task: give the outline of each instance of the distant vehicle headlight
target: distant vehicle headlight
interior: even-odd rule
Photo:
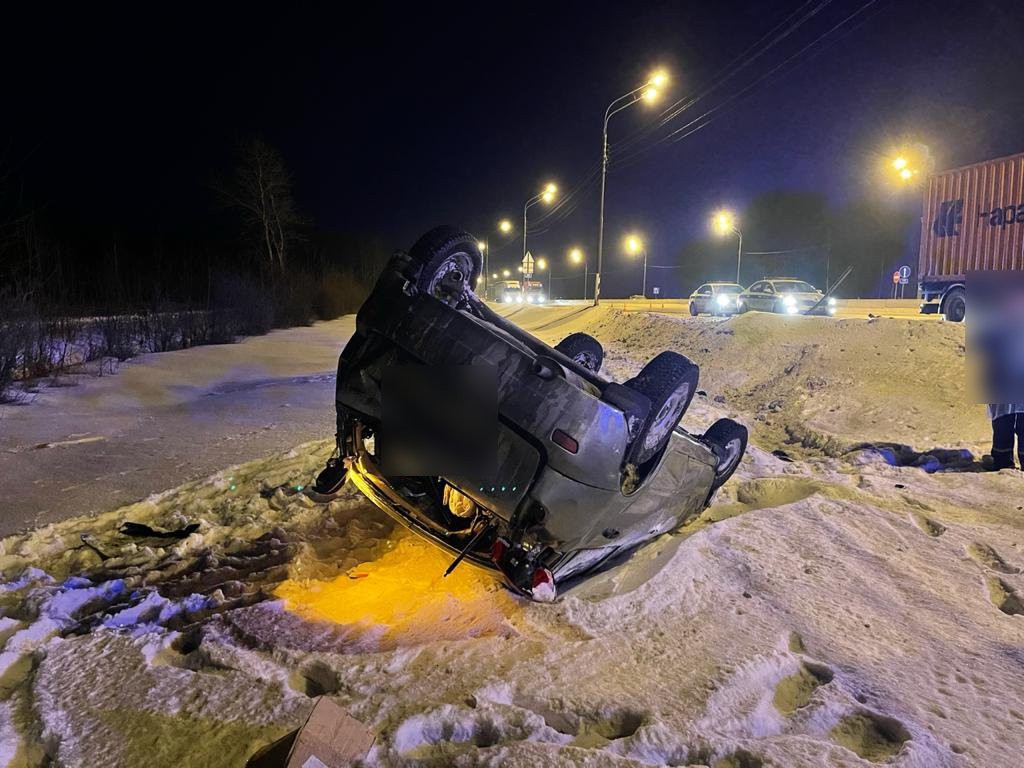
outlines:
[[[835,306],[836,304],[836,299],[833,297],[829,297],[826,303],[830,306]]]
[[[796,299],[791,295],[785,295],[783,298],[783,303],[786,308],[791,309],[796,307],[797,303]]]
[[[535,298],[533,295],[528,295],[526,298],[527,303],[533,303]]]
[[[503,302],[507,303],[511,302],[512,298],[510,293],[506,293],[504,294],[503,295]]]
[[[732,303],[732,297],[727,294],[719,294],[716,298],[716,303],[721,307],[725,307]]]
[[[523,297],[521,294],[516,296],[516,303],[523,303]]]
[[[538,302],[541,303],[545,302],[546,301],[546,297],[544,295],[540,295],[538,298]]]

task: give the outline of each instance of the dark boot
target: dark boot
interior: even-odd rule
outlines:
[[[328,461],[325,467],[317,476],[313,489],[317,493],[321,495],[332,495],[337,493],[344,484],[347,477],[347,471],[339,455],[334,455]]]

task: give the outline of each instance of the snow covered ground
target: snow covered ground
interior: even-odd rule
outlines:
[[[300,723],[316,694],[330,694],[378,734],[368,765],[607,766],[1019,766],[1024,742],[1024,474],[968,472],[989,436],[983,407],[963,405],[963,328],[909,319],[841,320],[746,315],[725,321],[571,307],[514,309],[510,317],[549,341],[586,329],[607,344],[609,371],[624,378],[661,348],[678,348],[702,364],[702,389],[683,422],[694,431],[727,414],[752,426],[752,443],[742,467],[702,516],[544,606],[523,602],[468,565],[441,579],[448,558],[394,525],[353,491],[325,504],[301,490],[331,450],[327,439],[226,468],[112,511],[68,519],[9,536],[0,543],[0,764],[82,766],[231,766]],[[188,356],[171,366],[188,385]],[[149,525],[131,535],[120,528],[127,521]]]
[[[235,464],[333,433],[333,390],[338,351],[355,327],[351,316],[309,327],[275,331],[230,345],[213,345],[166,353],[142,355],[121,365],[115,375],[62,376],[57,387],[42,385],[30,405],[0,406],[0,536],[24,527],[115,507]]]

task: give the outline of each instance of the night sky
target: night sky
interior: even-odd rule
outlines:
[[[32,194],[63,215],[129,229],[170,232],[202,225],[212,206],[203,185],[214,171],[226,168],[238,140],[260,134],[281,150],[293,171],[299,203],[319,230],[376,232],[398,248],[437,222],[459,223],[496,245],[494,266],[518,263],[518,243],[501,248],[493,224],[500,218],[521,219],[523,202],[550,178],[567,191],[585,179],[599,159],[601,118],[608,101],[638,85],[654,67],[665,67],[674,78],[665,98],[653,108],[637,106],[612,118],[606,242],[606,286],[610,292],[636,292],[638,276],[620,247],[621,234],[634,228],[646,234],[652,265],[669,264],[685,242],[706,234],[709,211],[724,204],[740,212],[754,195],[776,189],[820,192],[837,204],[878,192],[874,171],[883,155],[904,140],[925,143],[940,169],[1024,150],[1024,89],[1019,60],[1024,31],[1024,7],[1019,2],[879,0],[862,11],[866,0],[804,3],[720,1],[713,3],[559,3],[456,6],[380,4],[362,13],[279,9],[268,15],[243,6],[231,11],[174,4],[156,13],[139,6],[11,17],[4,24],[5,117],[0,136],[11,136]],[[633,147],[615,149],[676,100],[695,94],[790,14],[824,6],[795,32],[678,118]],[[557,258],[556,277],[571,243],[595,252],[598,187],[592,182],[531,238],[531,251]],[[706,127],[681,141],[667,141],[627,158],[743,89],[859,10],[859,14],[726,108]],[[913,222],[919,214],[919,194],[891,196]],[[748,232],[749,249],[805,245],[762,242]]]

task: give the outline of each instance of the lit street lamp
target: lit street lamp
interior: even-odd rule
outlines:
[[[510,270],[506,269],[504,269],[502,273],[503,277],[508,278],[511,276]]]
[[[489,286],[485,277],[488,274],[489,256],[489,238],[485,238],[477,243],[483,257],[483,269],[482,274],[485,276],[484,284],[485,296]],[[504,235],[508,235],[512,229],[512,223],[507,219],[503,219],[497,223],[497,231]],[[492,278],[496,279],[498,275],[494,274]]]
[[[740,274],[742,251],[743,236],[736,224],[735,216],[730,212],[726,210],[721,210],[714,215],[713,220],[713,225],[717,233],[723,237],[731,233],[738,235],[737,267],[736,278],[736,283],[740,285]]]
[[[645,244],[641,237],[635,234],[632,234],[625,237],[624,244],[627,252],[634,256],[638,255],[642,255],[643,259],[642,295],[646,298],[647,253]]]
[[[557,186],[553,183],[547,183],[541,192],[527,200],[523,209],[523,258],[525,258],[527,251],[527,212],[530,207],[539,202],[543,202],[548,205],[553,201],[557,192]]]
[[[569,250],[568,255],[570,261],[575,264],[583,263],[584,269],[583,300],[586,301],[587,295],[588,273],[588,262],[583,251],[579,247],[575,247]]]
[[[647,82],[611,102],[608,106],[604,115],[602,143],[602,162],[598,241],[597,252],[597,264],[595,276],[594,306],[599,303],[600,289],[600,281],[602,265],[605,194],[608,159],[608,124],[611,116],[641,101],[652,103],[656,100],[659,94],[659,89],[667,84],[668,79],[667,74],[662,71],[654,72]]]

